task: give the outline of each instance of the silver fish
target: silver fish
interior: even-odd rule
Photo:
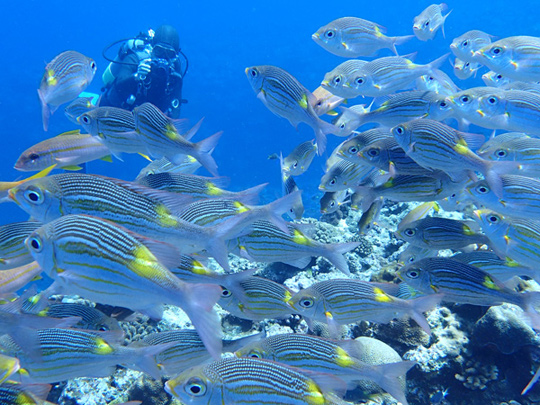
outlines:
[[[493,89],[493,92],[482,95],[478,100],[478,106],[477,113],[481,116],[483,121],[488,121],[492,126],[503,130],[521,132],[525,132],[531,134],[540,135],[540,130],[537,123],[540,119],[540,95],[528,91],[518,90],[511,90]]]
[[[383,27],[370,21],[354,17],[344,17],[335,20],[320,28],[312,35],[312,39],[319,45],[332,54],[348,58],[355,58],[361,56],[372,56],[381,49],[390,49],[397,55],[396,45],[400,45],[412,39],[413,35],[396,37],[389,37],[383,34],[387,31]]]
[[[338,117],[334,122],[336,129],[336,135],[342,137],[346,137],[354,133],[357,128],[362,124],[363,116],[370,111],[370,107],[366,107],[366,106],[362,104],[360,105],[355,105],[348,108],[344,107],[340,107],[341,114]]]
[[[298,368],[333,374],[355,385],[355,381],[368,379],[375,382],[403,404],[407,404],[402,384],[398,378],[406,373],[415,363],[411,362],[398,362],[389,364],[371,365],[360,360],[353,355],[354,351],[348,352],[347,348],[353,345],[350,340],[347,344],[337,340],[323,339],[319,337],[302,334],[295,334],[291,333],[271,336],[265,339],[251,343],[234,353],[238,356],[243,357],[267,359]]]
[[[317,241],[305,235],[299,230],[289,225],[289,233],[284,232],[268,221],[257,221],[251,227],[251,232],[234,240],[229,242],[231,250],[240,256],[253,261],[262,262],[282,262],[298,268],[305,268],[310,262],[312,256],[320,256],[324,257],[343,273],[349,274],[348,264],[343,254],[352,250],[358,246],[359,242],[353,242],[333,244],[325,244]]]
[[[491,40],[492,36],[482,31],[476,30],[471,30],[454,39],[449,47],[456,57],[466,62],[476,62],[474,54],[478,50],[486,46],[491,44]]]
[[[508,84],[512,82],[512,80],[499,73],[493,71],[489,71],[489,72],[482,75],[482,79],[484,82],[486,86],[495,87],[501,87]]]
[[[476,51],[474,55],[475,60],[492,70],[514,80],[535,82],[540,81],[540,37],[524,36],[514,36],[501,39]]]
[[[341,206],[347,202],[348,190],[341,190],[343,191],[330,192],[326,192],[320,200],[320,212],[323,214],[330,214],[337,211]]]
[[[445,3],[438,4],[440,5],[434,4],[430,5],[417,16],[414,18],[413,27],[413,31],[416,37],[421,41],[425,41],[433,39],[440,28],[445,38],[444,25],[446,18],[451,14],[452,10],[443,16],[442,13],[446,11],[448,7]]]
[[[494,162],[483,159],[474,153],[469,146],[476,142],[481,143],[484,136],[476,134],[465,134],[439,122],[427,119],[422,119],[401,124],[393,128],[392,132],[397,141],[410,157],[423,167],[445,171],[455,181],[463,180],[468,175],[473,176],[475,171],[480,171],[490,183],[499,196],[501,191],[501,184],[500,175],[509,170],[509,165],[494,165]]]
[[[346,84],[356,91],[357,96],[363,96],[378,97],[390,94],[403,89],[410,85],[417,78],[424,75],[437,76],[436,68],[437,70],[447,58],[448,53],[426,65],[415,64],[410,60],[404,57],[399,57],[395,56],[376,59],[368,63],[347,77]]]
[[[48,130],[49,117],[60,105],[76,98],[91,82],[97,69],[97,66],[94,60],[76,51],[65,51],[58,55],[50,62],[46,65],[44,74],[42,78],[38,92],[42,108],[42,117],[44,131]]]
[[[500,213],[506,216],[525,219],[540,219],[540,180],[528,177],[516,175],[501,175],[502,185],[502,193],[500,197],[496,196],[489,185],[485,180],[481,180],[472,184],[467,187],[467,191],[471,194],[472,199],[476,202],[478,206],[482,206]]]
[[[359,126],[368,123],[376,123],[382,126],[391,127],[407,121],[422,118],[429,118],[434,120],[441,121],[452,116],[451,103],[446,100],[446,97],[430,91],[407,91],[390,96],[390,98],[381,104],[378,108],[360,115],[358,121]]]
[[[173,164],[170,160],[165,157],[160,158],[153,161],[141,170],[135,179],[136,182],[149,175],[167,172],[187,174],[193,174],[196,170],[202,166],[194,157],[188,155],[184,155],[183,161],[178,164]]]
[[[356,92],[352,89],[346,86],[346,78],[364,66],[368,61],[353,59],[352,60],[348,60],[342,63],[329,72],[325,74],[323,81],[321,82],[321,86],[335,95],[345,99],[349,98],[353,98],[357,96]]]
[[[79,97],[72,101],[66,108],[65,106],[64,112],[68,119],[75,124],[79,124],[78,117],[85,113],[97,107],[92,103],[93,97]]]
[[[477,305],[482,306],[492,306],[508,302],[519,306],[536,320],[538,315],[530,304],[539,300],[538,293],[528,293],[520,294],[506,287],[499,281],[486,272],[477,267],[456,261],[450,258],[425,258],[401,268],[398,274],[406,283],[426,294],[442,293],[444,301]]]
[[[228,191],[222,188],[228,183],[228,179],[223,177],[207,177],[189,174],[169,172],[164,172],[160,173],[154,173],[138,178],[137,183],[143,186],[149,187],[154,189],[167,191],[180,194],[186,194],[196,199],[206,198],[210,197],[215,198],[219,198],[238,199],[236,200],[255,202],[258,198],[259,193],[268,183],[262,184],[243,191],[237,192]]]
[[[276,66],[263,65],[245,68],[245,73],[253,89],[257,96],[265,105],[268,109],[278,116],[286,118],[296,128],[301,121],[313,128],[317,140],[318,153],[322,154],[326,148],[326,135],[334,132],[334,127],[330,124],[320,119],[315,112],[312,107],[316,102],[315,96],[303,86],[299,81],[286,71]]]
[[[331,167],[328,170],[321,179],[319,190],[326,191],[338,191],[345,190],[349,188],[353,188],[363,182],[374,170],[374,168],[370,166],[358,164],[346,160],[342,160]]]
[[[38,221],[27,221],[8,224],[0,226],[0,270],[5,270],[28,264],[33,261],[32,257],[27,250],[24,244],[24,242],[28,235],[42,225],[42,223]]]
[[[457,78],[461,80],[465,80],[473,76],[476,76],[476,73],[480,66],[478,63],[474,62],[463,61],[463,60],[456,58],[453,64],[453,70],[454,74]]]
[[[387,323],[396,318],[412,318],[429,334],[430,328],[422,313],[436,306],[440,297],[423,298],[407,301],[389,295],[376,283],[371,283],[355,279],[331,279],[316,283],[305,289],[299,291],[289,301],[289,305],[303,316],[313,320],[329,323],[331,329],[336,329],[336,325],[348,324],[358,322],[362,320],[380,323]]]
[[[509,259],[519,265],[536,268],[540,255],[539,243],[540,239],[540,221],[535,219],[527,219],[511,218],[487,209],[483,209],[474,211],[475,218],[480,224],[485,234],[490,240],[490,246],[497,254],[500,258]]]
[[[435,217],[428,217],[399,226],[395,236],[413,245],[423,248],[429,248],[437,250],[444,249],[460,249],[473,244],[488,244],[489,240],[486,236],[479,232],[479,226],[473,221],[463,221],[445,218]]]
[[[388,172],[392,172],[392,174],[417,175],[432,175],[434,171],[421,166],[408,156],[401,146],[397,142],[394,138],[386,138],[372,143],[366,146],[357,153],[358,158],[367,164]]]
[[[346,405],[346,402],[338,398],[346,391],[346,385],[344,381],[336,377],[326,375],[318,381],[317,376],[313,375],[307,376],[299,370],[288,367],[279,363],[260,359],[232,357],[220,360],[216,362],[190,369],[182,373],[174,379],[165,382],[165,391],[184,402],[195,405],[200,404],[216,405],[223,404],[245,405],[264,402],[271,404],[290,405],[310,404],[331,405]],[[331,391],[330,386],[335,390],[339,390],[337,395]]]
[[[161,318],[164,304],[177,305],[185,311],[195,326],[209,351],[214,356],[218,356],[221,350],[220,331],[217,314],[211,310],[220,295],[221,287],[210,284],[188,284],[175,277],[146,245],[151,245],[158,256],[163,260],[171,246],[142,237],[108,221],[85,215],[66,215],[43,226],[31,234],[26,241],[27,247],[46,274],[56,281],[51,288],[55,292],[76,294],[93,301],[105,304],[126,307],[146,314],[153,318]],[[176,260],[169,257],[169,262]]]
[[[298,176],[306,172],[316,155],[317,147],[313,141],[307,141],[300,144],[296,147],[293,150],[290,154],[283,158],[282,171],[288,176]]]
[[[415,82],[418,90],[428,91],[432,91],[438,94],[446,96],[450,96],[460,91],[451,78],[445,73],[439,69],[435,69],[436,76],[430,75],[424,75],[417,78]]]
[[[185,155],[193,156],[204,167],[213,175],[217,177],[217,165],[211,155],[217,144],[223,132],[219,132],[201,141],[194,143],[189,140],[198,130],[201,124],[201,120],[192,128],[181,133],[179,130],[178,120],[175,122],[164,114],[159,108],[152,104],[147,102],[137,107],[133,110],[133,114],[136,131],[145,148],[144,150],[152,156],[160,158],[165,157],[175,164],[181,163]],[[186,132],[190,135],[185,136]],[[137,152],[144,152],[140,150]]]

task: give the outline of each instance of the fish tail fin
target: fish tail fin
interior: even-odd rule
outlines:
[[[176,344],[176,342],[171,342],[167,343],[145,347],[139,347],[133,348],[135,354],[133,356],[134,360],[133,365],[136,369],[149,375],[156,380],[160,382],[161,376],[160,367],[156,360],[155,356],[168,349]]]
[[[213,358],[218,359],[221,357],[222,348],[221,329],[220,318],[213,309],[214,305],[219,299],[221,295],[221,287],[214,284],[187,284],[184,292],[186,305],[182,307],[190,319],[206,348]]]
[[[317,122],[317,126],[315,131],[317,150],[317,152],[320,156],[325,151],[327,143],[326,134],[334,134],[338,132],[336,127],[332,124],[318,118]]]
[[[540,367],[539,367],[533,377],[529,382],[526,387],[522,390],[521,395],[525,395],[534,385],[538,380],[540,377]]]
[[[336,244],[326,245],[326,251],[321,255],[329,261],[339,270],[345,274],[350,275],[349,267],[346,258],[342,255],[354,249],[360,245],[360,242],[350,242],[346,243],[342,243]]]
[[[370,367],[369,377],[383,389],[397,400],[404,405],[408,404],[404,391],[402,387],[402,382],[398,379],[404,375],[417,363],[412,361],[402,361],[400,362],[376,365]]]
[[[520,295],[523,301],[521,306],[524,312],[524,316],[532,328],[537,330],[540,329],[540,315],[535,308],[540,305],[540,292],[528,292]]]
[[[196,144],[197,156],[194,156],[199,162],[203,166],[214,176],[218,176],[217,169],[217,165],[211,154],[218,142],[223,133],[222,131],[221,131],[201,141]]]
[[[519,170],[520,166],[518,162],[510,161],[486,161],[486,169],[484,174],[486,180],[496,196],[499,198],[502,198],[503,190],[503,185],[501,175],[514,172],[514,171]]]
[[[254,222],[253,217],[249,210],[248,210],[210,228],[206,228],[211,234],[207,241],[206,248],[211,256],[213,257],[226,272],[230,272],[230,267],[228,261],[228,249],[225,241],[240,236],[240,235],[244,229]]]
[[[254,204],[258,202],[260,193],[268,184],[269,183],[264,183],[259,185],[258,185],[239,192],[238,191],[236,195],[238,200],[246,204]]]
[[[277,227],[285,233],[288,234],[290,233],[288,228],[287,223],[282,217],[282,215],[292,210],[294,206],[300,198],[301,201],[301,190],[297,190],[264,206],[264,218],[259,219],[266,219],[271,222]]]
[[[391,42],[390,43],[390,48],[394,53],[397,56],[399,56],[396,46],[397,45],[401,45],[407,42],[416,36],[412,35],[408,35],[406,36],[402,36],[390,37]]]
[[[48,131],[49,119],[49,118],[51,114],[50,109],[44,98],[40,89],[37,90],[41,105],[42,109],[42,117],[43,127],[44,131]]]
[[[446,61],[450,53],[447,53],[442,56],[434,60],[427,65],[429,69],[431,75],[436,79],[444,83],[444,79],[441,75],[438,70],[442,64]]]
[[[451,10],[444,16],[443,17],[443,21],[441,25],[441,29],[443,37],[444,38],[446,38],[445,33],[444,27],[447,17],[451,14],[453,10]],[[444,4],[446,3],[441,3]]]
[[[442,294],[432,294],[420,297],[405,301],[411,304],[409,316],[429,335],[431,335],[431,329],[426,319],[423,314],[425,312],[432,309],[439,304],[442,298]]]

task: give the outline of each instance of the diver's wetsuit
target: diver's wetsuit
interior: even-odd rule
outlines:
[[[182,101],[182,65],[178,57],[171,59],[161,59],[156,57],[153,51],[149,51],[149,46],[146,51],[141,49],[137,51],[130,48],[126,42],[115,60],[121,63],[112,62],[110,69],[114,76],[114,80],[102,89],[103,93],[99,106],[113,106],[130,110],[146,102],[154,104],[170,117],[179,118]],[[146,58],[151,58],[151,69],[144,81],[137,76],[137,68],[140,62]]]

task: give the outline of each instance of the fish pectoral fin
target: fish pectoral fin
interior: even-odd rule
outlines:
[[[71,171],[75,171],[82,170],[82,166],[74,165],[68,165],[64,166],[61,166],[61,169]]]
[[[325,314],[329,330],[330,337],[334,339],[339,339],[340,337],[340,326],[335,320],[333,316],[330,312],[326,311]]]

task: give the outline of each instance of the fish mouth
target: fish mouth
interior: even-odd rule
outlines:
[[[319,33],[315,33],[311,35],[312,39],[316,41],[320,39],[320,35]]]

